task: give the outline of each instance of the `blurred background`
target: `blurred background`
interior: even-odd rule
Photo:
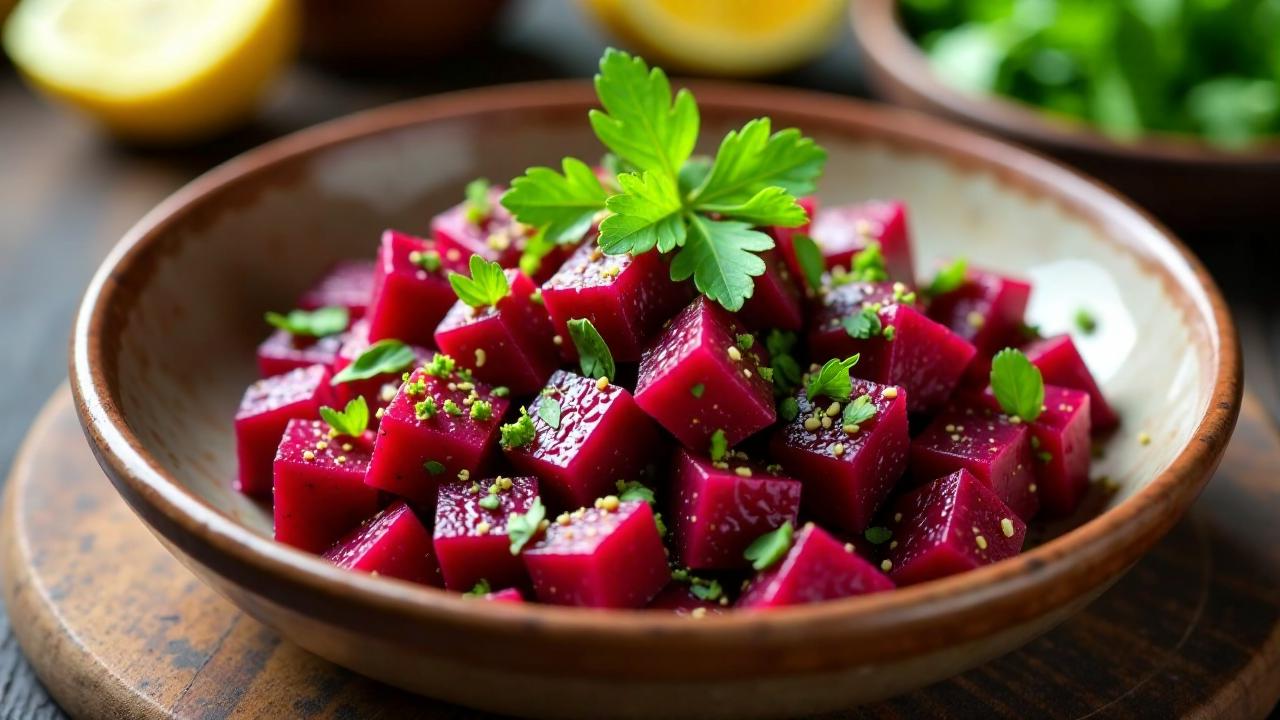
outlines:
[[[1273,356],[1280,350],[1280,318],[1273,277],[1280,249],[1280,0],[851,0],[643,0],[20,0],[0,0],[5,57],[0,57],[0,296],[6,341],[0,359],[0,468],[7,468],[33,414],[66,375],[66,344],[75,307],[92,272],[118,238],[160,200],[205,170],[245,150],[305,126],[392,101],[469,87],[549,78],[590,77],[606,44],[632,49],[681,76],[719,76],[885,99],[964,122],[1066,159],[1121,187],[1173,227],[1208,264],[1233,306],[1244,340],[1249,385],[1275,414],[1280,407]],[[61,717],[37,684],[0,619],[0,717]]]

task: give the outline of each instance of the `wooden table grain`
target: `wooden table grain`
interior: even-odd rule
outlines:
[[[248,128],[197,150],[131,150],[106,141],[81,119],[52,107],[32,95],[0,59],[0,314],[4,345],[0,358],[0,468],[7,468],[32,416],[66,374],[66,345],[73,313],[91,273],[118,237],[159,200],[196,175],[243,150],[307,125],[398,99],[469,86],[558,77],[590,76],[607,38],[596,31],[569,0],[512,3],[491,42],[464,57],[427,67],[407,68],[393,76],[343,76],[300,65],[282,81],[258,120]],[[1273,359],[1280,350],[1280,299],[1273,276],[1280,259],[1280,231],[1270,228],[1233,228],[1207,237],[1189,238],[1215,274],[1234,307],[1244,342],[1248,384],[1274,416],[1280,413],[1280,396]],[[10,634],[7,619],[0,612],[0,718],[57,718],[63,715],[39,685]],[[846,33],[837,47],[814,64],[770,81],[859,96],[865,91],[857,72],[857,58]]]

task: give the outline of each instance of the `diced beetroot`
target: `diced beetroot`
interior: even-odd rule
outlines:
[[[955,574],[1013,556],[1021,551],[1027,526],[987,485],[963,469],[924,485],[903,497],[896,503],[892,527],[894,541],[889,551],[891,566],[890,576],[899,586],[914,584]]]
[[[851,268],[852,256],[865,249],[872,242],[879,243],[890,279],[914,286],[915,280],[912,248],[907,225],[905,204],[897,201],[873,201],[864,203],[823,209],[813,217],[812,235],[823,252],[827,267]]]
[[[276,330],[257,347],[257,358],[260,376],[264,378],[286,373],[293,370],[317,364],[332,366],[339,349],[346,338],[345,334],[327,336],[319,338],[297,337],[284,330]]]
[[[532,281],[517,270],[507,270],[506,274],[511,287],[511,294],[498,302],[496,306],[478,310],[458,300],[435,330],[435,340],[439,348],[473,368],[475,376],[493,385],[507,386],[513,394],[526,395],[539,389],[559,364],[559,352],[552,340],[552,324],[544,306],[535,300],[537,290]]]
[[[302,295],[298,302],[299,308],[310,311],[325,307],[346,307],[353,322],[365,315],[373,294],[375,267],[374,263],[362,260],[352,260],[337,263],[318,283]]]
[[[525,514],[538,494],[538,480],[532,476],[483,480],[475,483],[468,481],[453,481],[440,484],[435,518],[434,547],[446,588],[461,592],[469,591],[484,579],[492,586],[502,587],[527,584],[527,576],[521,559],[510,552],[510,542],[507,536],[507,519],[511,513]],[[493,509],[487,509],[480,503],[492,494],[498,501]]]
[[[798,204],[805,209],[809,220],[804,225],[794,228],[772,227],[768,228],[769,234],[774,238],[776,247],[792,276],[798,285],[805,285],[804,272],[800,265],[794,249],[794,237],[798,234],[811,234],[812,228],[812,220],[818,211],[818,199],[813,196],[805,196],[797,199]]]
[[[674,464],[673,507],[670,524],[677,559],[683,566],[693,569],[727,569],[745,567],[747,563],[743,555],[747,547],[760,536],[789,522],[795,526],[800,506],[801,485],[799,481],[769,471],[761,465],[731,458],[718,466],[712,461],[694,456],[684,450],[678,450]]]
[[[438,587],[442,585],[440,570],[434,555],[431,534],[404,501],[400,500],[380,512],[325,553],[324,557],[340,567]]]
[[[861,354],[860,361],[851,371],[854,375],[883,384],[901,385],[906,389],[911,413],[928,414],[940,407],[951,394],[976,352],[973,346],[944,327],[926,317],[918,306],[895,300],[903,297],[903,286],[890,283],[866,283],[857,282],[837,286],[826,293],[809,338],[810,351],[815,362]],[[857,316],[866,306],[881,306],[876,316],[883,330],[880,334],[869,338],[853,338],[843,323],[846,318]]]
[[[516,588],[507,588],[505,589],[489,593],[483,596],[485,600],[504,603],[524,603],[525,601],[522,593]]]
[[[810,523],[796,533],[793,546],[785,557],[775,566],[763,572],[754,579],[737,602],[737,607],[763,609],[818,602],[894,589],[894,583],[877,568],[858,556],[850,545],[842,543],[820,528]]]
[[[801,293],[786,264],[782,262],[776,250],[761,254],[766,264],[766,272],[755,279],[754,295],[744,303],[739,316],[744,323],[754,329],[765,329],[776,328],[791,331],[798,331],[804,327],[804,316]]]
[[[776,417],[771,385],[760,373],[761,359],[757,345],[739,347],[746,330],[730,313],[705,298],[700,297],[676,316],[644,353],[640,363],[635,400],[641,408],[691,449],[704,452],[709,448],[710,438],[718,430],[722,430],[731,446],[772,424]]]
[[[365,480],[366,484],[403,496],[426,507],[434,507],[438,482],[454,478],[463,469],[478,477],[493,458],[500,425],[509,405],[508,399],[492,395],[491,387],[469,380],[463,372],[443,373],[444,377],[429,375],[426,367],[412,373],[409,381],[402,385],[380,420],[373,460]],[[488,419],[476,419],[471,416],[473,403],[486,402],[491,408]],[[457,415],[447,411],[456,406]]]
[[[686,615],[695,612],[713,614],[721,614],[725,608],[717,601],[701,599],[694,594],[689,584],[677,581],[672,581],[648,604],[647,608],[653,610],[665,610],[680,615]]]
[[[393,372],[383,373],[367,379],[342,382],[334,386],[338,401],[344,404],[358,396],[364,397],[372,413],[379,408],[384,408],[389,404],[401,382],[403,374],[414,366],[424,364],[430,361],[436,352],[420,347],[412,346],[415,357],[415,364]],[[333,361],[333,368],[335,375],[343,371],[371,346],[368,321],[360,320],[353,325]]]
[[[590,504],[613,490],[618,479],[638,480],[649,465],[663,462],[665,443],[658,428],[638,406],[629,392],[617,384],[609,384],[602,389],[597,381],[560,369],[552,375],[545,389],[527,408],[537,433],[531,444],[506,449],[506,456],[520,471],[541,477],[541,488],[545,503],[553,509],[571,509]],[[554,428],[542,417],[539,407],[544,402],[557,404],[560,409],[558,427]]]
[[[451,264],[465,265],[473,254],[479,255],[487,260],[498,263],[505,268],[517,268],[533,229],[519,224],[499,201],[506,188],[495,186],[489,192],[490,215],[474,223],[468,216],[468,203],[461,203],[436,216],[431,223],[433,237],[439,250]],[[559,245],[543,259],[534,281],[541,282],[551,275],[575,249],[574,245]]]
[[[239,468],[237,488],[243,493],[258,496],[269,496],[272,490],[273,478],[273,460],[288,423],[293,419],[311,419],[317,417],[321,405],[333,405],[329,381],[331,376],[328,368],[322,365],[314,365],[260,380],[246,390],[235,417],[235,430]]]
[[[539,600],[554,604],[607,608],[639,608],[647,604],[671,579],[666,556],[652,511],[646,501],[623,502],[614,510],[599,508],[584,508],[551,523],[544,538],[525,550],[523,558]]]
[[[1029,520],[1039,509],[1040,499],[1038,495],[1029,434],[1025,424],[1011,422],[1007,416],[983,406],[964,405],[949,408],[938,415],[924,431],[911,442],[910,471],[917,482],[928,482],[962,469],[967,470],[992,489],[999,498],[1024,520]]]
[[[457,299],[447,278],[449,264],[442,261],[440,267],[430,272],[413,260],[436,250],[432,243],[394,230],[386,230],[382,237],[378,255],[374,290],[368,315],[370,342],[390,338],[414,345],[431,346],[435,328]]]
[[[1024,351],[1028,359],[1040,369],[1045,383],[1086,392],[1090,395],[1091,419],[1092,427],[1095,432],[1110,430],[1119,424],[1120,418],[1107,401],[1069,335],[1065,334],[1031,343]]]
[[[676,283],[670,280],[668,267],[656,252],[644,253],[637,257],[604,255],[595,243],[586,243],[576,251],[542,287],[542,298],[554,324],[556,333],[562,338],[561,349],[564,357],[571,360],[577,357],[567,329],[569,319],[582,318],[591,321],[609,347],[614,358],[623,361],[637,361],[648,339],[693,296],[693,291],[689,283]]]
[[[832,402],[823,397],[817,408],[801,389],[797,396],[799,414],[795,419],[776,430],[770,441],[770,455],[784,466],[790,476],[800,479],[803,487],[802,500],[805,512],[833,527],[852,533],[862,532],[870,523],[875,513],[907,467],[909,444],[906,393],[899,388],[854,379],[851,401],[866,394],[875,408],[875,415],[857,425],[853,432],[845,432],[840,414],[834,417],[826,415]]]
[[[329,426],[317,420],[294,419],[289,421],[274,462],[274,531],[276,540],[318,554],[332,546],[336,541],[375,513],[379,506],[379,492],[363,483],[371,455],[371,438],[330,438]]]
[[[989,357],[1004,347],[1017,344],[1031,290],[1029,283],[994,273],[970,268],[963,284],[956,289],[931,299],[927,315],[976,347],[980,356]]]

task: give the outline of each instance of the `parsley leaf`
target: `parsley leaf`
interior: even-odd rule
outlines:
[[[792,127],[771,134],[771,121],[768,117],[751,120],[739,130],[728,133],[721,143],[710,172],[693,194],[693,205],[697,208],[725,206],[747,202],[760,191],[768,187],[775,186],[792,195],[811,193],[828,157],[824,149]],[[802,210],[793,226],[804,224],[805,216]]]
[[[687,233],[682,214],[683,203],[673,181],[660,174],[647,172],[642,175],[624,174],[617,177],[623,192],[608,199],[606,208],[614,214],[601,221],[599,241],[601,247],[607,254],[642,253],[656,248],[664,254],[685,243]]]
[[[533,277],[538,274],[542,266],[543,259],[558,246],[547,238],[546,228],[541,228],[526,240],[524,249],[519,260],[519,268],[525,275]]]
[[[336,385],[348,382],[367,379],[380,375],[400,372],[411,366],[416,359],[414,351],[403,342],[393,339],[383,339],[368,347],[350,364],[332,378],[331,384]]]
[[[843,410],[842,423],[844,426],[855,425],[859,425],[871,419],[876,414],[877,410],[869,395],[863,394],[847,404]]]
[[[503,269],[498,263],[487,261],[478,254],[473,254],[469,260],[470,277],[450,271],[448,279],[456,295],[465,303],[474,308],[481,308],[495,305],[510,294],[510,284]]]
[[[1085,308],[1078,308],[1074,315],[1074,321],[1077,328],[1086,335],[1090,335],[1097,330],[1098,324],[1096,317],[1090,311]]]
[[[748,546],[744,552],[744,558],[752,563],[753,568],[760,571],[768,569],[782,560],[790,549],[793,541],[794,530],[789,520],[775,530],[760,536]]]
[[[368,426],[370,416],[367,404],[363,396],[357,395],[354,399],[347,403],[343,411],[339,411],[327,406],[322,406],[319,411],[321,416],[324,420],[336,434],[341,436],[358,437],[364,433]]]
[[[813,238],[805,234],[795,234],[793,238],[793,246],[798,262],[801,267],[807,285],[814,290],[818,290],[822,284],[822,276],[825,269],[825,261],[821,250]]]
[[[510,551],[512,555],[519,555],[522,549],[542,531],[542,523],[546,517],[546,511],[539,496],[535,498],[527,512],[523,514],[511,513],[508,519],[507,527],[510,544]]]
[[[816,398],[823,395],[836,400],[847,400],[852,390],[852,383],[849,371],[858,362],[860,355],[856,354],[843,360],[835,359],[828,360],[819,371],[811,376],[806,387],[806,394],[811,402],[816,402]]]
[[[264,316],[267,323],[292,335],[302,337],[323,337],[341,332],[347,328],[349,320],[349,313],[346,307],[323,307],[314,311],[294,310],[285,315],[268,311]]]
[[[513,180],[509,190],[501,197],[501,204],[508,209],[519,222],[539,228],[551,245],[575,242],[581,239],[590,228],[597,213],[604,209],[607,196],[593,170],[580,160],[567,157],[562,160],[563,175],[548,167],[535,167],[527,169],[524,175]]]
[[[491,593],[491,585],[487,580],[482,578],[475,584],[471,590],[467,591],[464,595],[470,597],[481,597]]]
[[[641,170],[661,174],[674,184],[682,167],[693,151],[699,128],[699,113],[692,94],[686,89],[679,90],[673,102],[669,80],[663,70],[655,67],[651,71],[644,60],[609,47],[600,61],[600,73],[595,76],[595,88],[604,110],[590,110],[590,123],[597,137],[621,159]]]
[[[964,284],[967,274],[967,260],[963,258],[958,258],[939,270],[926,290],[927,295],[934,297],[954,291]]]
[[[491,210],[489,195],[491,185],[486,178],[478,178],[468,183],[465,188],[466,206],[465,212],[467,221],[472,224],[479,224],[489,217]]]
[[[778,405],[777,410],[778,416],[785,422],[790,422],[796,419],[799,414],[799,408],[797,399],[789,396],[782,399]]]
[[[1041,371],[1027,359],[1021,351],[1006,347],[994,356],[990,376],[991,387],[1000,405],[1004,412],[1028,422],[1036,420],[1043,410],[1044,396],[1044,384]]]
[[[770,331],[765,341],[770,358],[775,393],[784,396],[788,396],[799,386],[802,376],[801,368],[791,352],[797,341],[797,337],[795,333],[786,332],[775,329]]]
[[[723,595],[723,589],[718,580],[713,579],[709,580],[705,580],[691,577],[690,592],[696,597],[701,600],[713,602],[720,600]]]
[[[680,281],[692,277],[699,291],[732,312],[738,311],[754,292],[754,278],[765,273],[765,263],[756,253],[771,249],[775,244],[768,235],[753,229],[745,222],[711,220],[699,215],[692,215],[686,244],[675,257],[670,267],[672,280]]]
[[[858,313],[842,318],[841,323],[849,336],[855,339],[869,339],[880,336],[884,330],[877,311],[870,307],[863,307]]]
[[[879,545],[891,540],[893,533],[888,528],[881,526],[867,528],[863,535],[867,541],[875,545]]]
[[[533,442],[536,436],[536,429],[526,409],[522,407],[520,411],[520,417],[514,422],[500,425],[500,444],[505,449],[527,446]]]
[[[612,378],[616,376],[616,367],[609,348],[592,323],[586,319],[578,318],[567,321],[568,330],[579,356],[581,369],[584,376],[591,378]]]
[[[727,456],[728,445],[725,433],[723,429],[718,429],[710,436],[710,459],[714,462],[720,462]]]
[[[744,221],[757,226],[767,226],[794,227],[802,225],[808,220],[807,213],[794,196],[779,186],[769,186],[760,190],[744,202],[733,204],[702,204],[697,209],[707,213],[713,213],[727,218]]]
[[[441,462],[434,460],[430,460],[424,463],[424,467],[430,475],[434,476],[442,474],[447,469]]]
[[[850,280],[858,282],[877,282],[887,280],[889,276],[880,244],[873,241],[862,250],[854,254],[851,260],[851,268],[848,275]]]
[[[650,504],[655,504],[656,500],[655,496],[652,490],[639,482],[633,481],[618,480],[616,484],[619,500],[624,502],[629,501],[638,500],[646,502]]]
[[[552,397],[543,397],[539,400],[537,414],[546,424],[554,430],[559,430],[561,423],[561,419],[562,409],[559,401]]]
[[[698,383],[690,388],[690,394],[695,398],[701,398],[705,390],[705,384],[701,383]]]

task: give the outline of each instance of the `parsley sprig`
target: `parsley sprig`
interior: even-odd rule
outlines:
[[[794,529],[789,521],[778,528],[759,537],[750,544],[744,552],[744,558],[752,563],[753,568],[759,571],[765,570],[775,565],[785,557],[791,548],[793,541]]]
[[[332,378],[331,384],[335,386],[344,383],[372,378],[379,375],[397,373],[411,366],[416,361],[416,355],[411,347],[398,340],[387,338],[377,342],[367,348],[347,366]]]
[[[486,260],[478,254],[473,254],[469,261],[470,277],[454,272],[450,272],[448,278],[453,290],[460,300],[474,308],[481,308],[495,305],[511,293],[510,284],[501,265]]]
[[[264,317],[267,323],[296,337],[323,337],[341,332],[347,328],[349,320],[348,308],[342,307],[323,307],[313,311],[293,310],[286,314],[267,312]]]
[[[1044,384],[1041,372],[1021,351],[1006,347],[993,357],[990,378],[991,388],[1004,412],[1027,422],[1033,422],[1038,418],[1043,410],[1044,396]]]
[[[363,396],[357,396],[347,404],[342,412],[327,406],[322,406],[319,410],[320,415],[337,436],[360,437],[368,427],[370,417],[367,404]]]
[[[856,354],[843,360],[835,359],[828,360],[819,370],[811,375],[806,386],[806,394],[811,402],[816,402],[816,398],[824,395],[835,400],[843,401],[848,399],[852,391],[852,381],[850,375],[850,369],[860,360],[860,354]]]

